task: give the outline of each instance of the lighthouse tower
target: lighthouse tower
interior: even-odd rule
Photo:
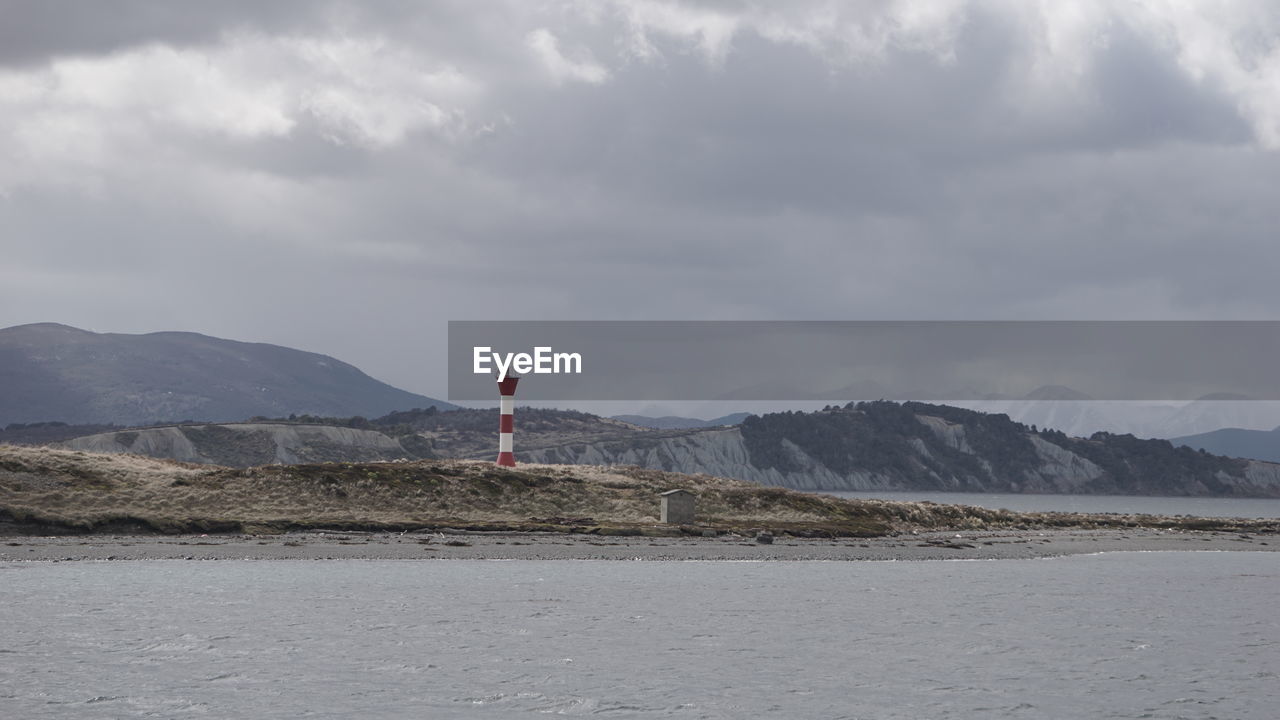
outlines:
[[[513,452],[513,439],[514,425],[513,420],[514,398],[518,377],[508,375],[505,379],[498,380],[498,385],[500,396],[499,454],[496,462],[498,466],[515,467],[515,462]]]

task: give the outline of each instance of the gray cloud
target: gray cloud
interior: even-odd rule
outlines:
[[[325,15],[335,11],[338,6],[302,0],[280,0],[264,3],[247,0],[227,0],[215,3],[169,3],[150,0],[117,0],[87,3],[76,0],[4,0],[0,5],[0,63],[33,65],[61,55],[93,55],[112,52],[151,42],[182,45],[215,41],[223,32],[243,28],[255,28],[269,32],[291,31],[317,25]]]
[[[1272,49],[1280,15],[1269,3],[1233,3],[1211,17],[1189,10],[1085,2],[1075,14],[1014,2],[850,4],[847,8],[799,3],[768,11],[739,3],[671,4],[636,1],[607,4],[209,3],[174,9],[166,3],[6,3],[0,13],[0,325],[50,320],[106,331],[193,330],[332,353],[410,391],[443,394],[445,322],[450,319],[1271,319],[1280,296],[1269,270],[1280,263],[1270,229],[1280,225],[1272,197],[1280,135],[1280,54]]]

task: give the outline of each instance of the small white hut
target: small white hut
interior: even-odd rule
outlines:
[[[660,494],[661,504],[660,519],[662,523],[677,524],[693,524],[695,515],[695,495],[690,491],[683,489],[673,489]]]

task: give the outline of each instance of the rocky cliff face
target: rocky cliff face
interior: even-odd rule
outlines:
[[[421,454],[402,445],[399,441],[380,432],[341,427],[288,424],[246,423],[225,425],[186,425],[112,432],[81,437],[57,444],[65,448],[92,452],[131,453],[186,462],[241,467],[279,463],[288,464],[318,462],[369,462],[419,458]]]
[[[667,471],[718,476],[804,490],[917,490],[978,492],[1280,497],[1280,464],[1216,456],[1164,441],[1101,433],[1078,439],[1057,431],[1033,430],[1006,417],[945,406],[880,402],[807,413],[778,413],[747,418],[740,426],[685,430],[652,430],[572,411],[532,410],[517,414],[516,456],[522,462],[633,466]],[[275,463],[377,461],[436,456],[493,459],[496,442],[496,410],[396,413],[368,424],[371,429],[321,425],[257,423],[146,428],[102,433],[67,441],[63,447],[100,452],[130,452],[191,462],[244,466]]]
[[[926,490],[988,492],[1280,496],[1280,465],[1212,456],[1172,446],[1165,441],[1099,434],[1089,439],[1071,438],[1057,432],[1036,432],[1009,419],[938,406],[869,404],[822,413],[786,413],[749,420],[743,427],[693,431],[684,434],[576,444],[517,452],[518,461],[580,464],[629,465],[687,473],[704,473],[805,490]]]

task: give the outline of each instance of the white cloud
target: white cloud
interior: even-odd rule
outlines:
[[[7,73],[5,87],[22,87],[23,92],[1,96],[6,100],[85,114],[112,114],[134,117],[138,123],[158,123],[192,131],[220,133],[237,138],[286,135],[295,124],[288,111],[288,99],[281,82],[254,78],[242,48],[226,48],[220,53],[175,49],[159,44],[104,57],[58,59],[45,68],[28,74]]]
[[[555,83],[560,84],[567,80],[582,82],[590,84],[600,84],[609,78],[609,71],[597,62],[585,51],[576,52],[577,59],[570,59],[561,52],[558,39],[547,28],[537,28],[526,35],[526,43]]]
[[[1184,2],[1177,0],[1148,0],[1130,9],[1130,21],[1156,43],[1163,45],[1187,75],[1196,81],[1219,88],[1236,101],[1239,112],[1251,125],[1260,144],[1271,149],[1280,149],[1280,6],[1269,0],[1249,0],[1206,2]]]
[[[103,46],[68,26],[49,47],[0,70],[0,198],[0,241],[11,264],[0,270],[0,325],[44,319],[96,326],[200,327],[329,350],[412,385],[438,350],[438,330],[460,307],[473,317],[659,317],[691,312],[727,318],[897,317],[1270,316],[1280,294],[1266,276],[1278,256],[1268,230],[1279,222],[1267,192],[1280,178],[1270,147],[1280,147],[1279,7],[1273,1],[1053,0],[664,1],[353,4],[331,16],[338,0],[313,21],[265,24],[235,5],[209,4],[230,20],[205,32],[145,30],[165,42]],[[368,317],[408,317],[421,332],[389,332]],[[155,297],[191,298],[201,302],[157,303]]]
[[[328,40],[306,38],[289,41],[288,47],[315,77],[315,81],[301,88],[298,106],[318,119],[330,137],[339,142],[349,141],[379,147],[396,144],[414,130],[428,128],[443,132],[456,131],[465,125],[465,107],[479,95],[479,85],[451,65],[437,65],[435,70],[424,70],[429,63],[416,53],[378,38]]]
[[[938,0],[922,3],[911,0],[851,4],[827,1],[724,5],[714,9],[665,0],[615,0],[618,13],[624,18],[627,30],[622,43],[628,54],[643,60],[653,60],[661,56],[652,36],[665,36],[690,45],[713,67],[721,67],[732,51],[735,38],[747,31],[770,41],[802,46],[836,64],[879,62],[890,49],[927,53],[946,63],[954,61],[954,41],[967,16],[968,4],[961,0]]]
[[[749,19],[744,15],[738,15],[675,3],[641,0],[636,2],[619,2],[619,9],[627,21],[629,30],[625,43],[631,55],[644,60],[652,60],[661,55],[648,36],[655,32],[693,43],[711,65],[716,66],[723,64],[731,49],[733,39],[743,21]]]
[[[480,84],[453,67],[381,38],[305,37],[238,35],[209,47],[176,48],[153,43],[104,56],[55,58],[42,67],[0,71],[0,162],[0,187],[26,182],[91,183],[93,171],[120,167],[145,157],[154,161],[175,138],[214,136],[235,141],[287,137],[306,122],[334,143],[378,149],[401,143],[411,132],[428,131],[452,138],[467,133],[467,108],[482,94]]]

